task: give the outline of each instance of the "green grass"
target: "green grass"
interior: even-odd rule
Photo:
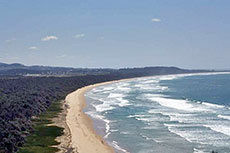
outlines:
[[[20,148],[18,153],[54,153],[58,151],[58,148],[52,147],[52,146],[60,144],[54,139],[58,136],[61,136],[63,133],[63,128],[55,126],[48,126],[48,124],[51,124],[54,117],[57,117],[59,112],[61,112],[61,103],[59,102],[53,102],[47,111],[38,116],[38,118],[32,120],[33,124],[33,127],[34,131],[31,135],[27,137],[27,140],[23,147]]]

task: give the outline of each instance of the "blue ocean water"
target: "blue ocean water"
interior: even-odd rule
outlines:
[[[230,74],[189,74],[185,75],[177,75],[159,76],[140,78],[97,87],[86,93],[88,107],[84,110],[93,120],[98,133],[103,136],[105,140],[119,152],[146,153],[209,153],[212,151],[218,151],[218,153],[230,153]]]

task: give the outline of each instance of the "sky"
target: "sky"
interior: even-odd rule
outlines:
[[[155,66],[175,66],[183,68],[196,69],[230,69],[230,0],[0,0],[0,62],[9,63],[21,63],[27,65],[41,65],[92,68],[113,68]]]

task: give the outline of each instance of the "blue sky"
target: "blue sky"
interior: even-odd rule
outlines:
[[[221,69],[230,68],[230,64],[229,60],[230,54],[230,0],[12,0],[0,0],[0,62],[13,63],[17,62],[29,65],[43,65],[60,66],[83,67],[109,67],[113,68],[128,67],[157,66],[176,66],[184,68],[196,68]]]

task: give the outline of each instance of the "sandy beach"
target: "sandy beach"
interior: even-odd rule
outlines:
[[[73,152],[82,153],[114,153],[114,152],[113,148],[106,143],[101,136],[97,135],[93,127],[93,123],[91,119],[83,112],[83,110],[86,105],[86,103],[84,95],[87,91],[97,86],[104,85],[117,82],[122,80],[117,80],[119,81],[111,81],[87,86],[79,89],[71,93],[66,97],[65,102],[68,107],[67,110],[66,118],[66,122],[70,131],[70,135],[71,139],[70,145],[73,150]],[[128,80],[129,79],[124,79],[124,80]]]

